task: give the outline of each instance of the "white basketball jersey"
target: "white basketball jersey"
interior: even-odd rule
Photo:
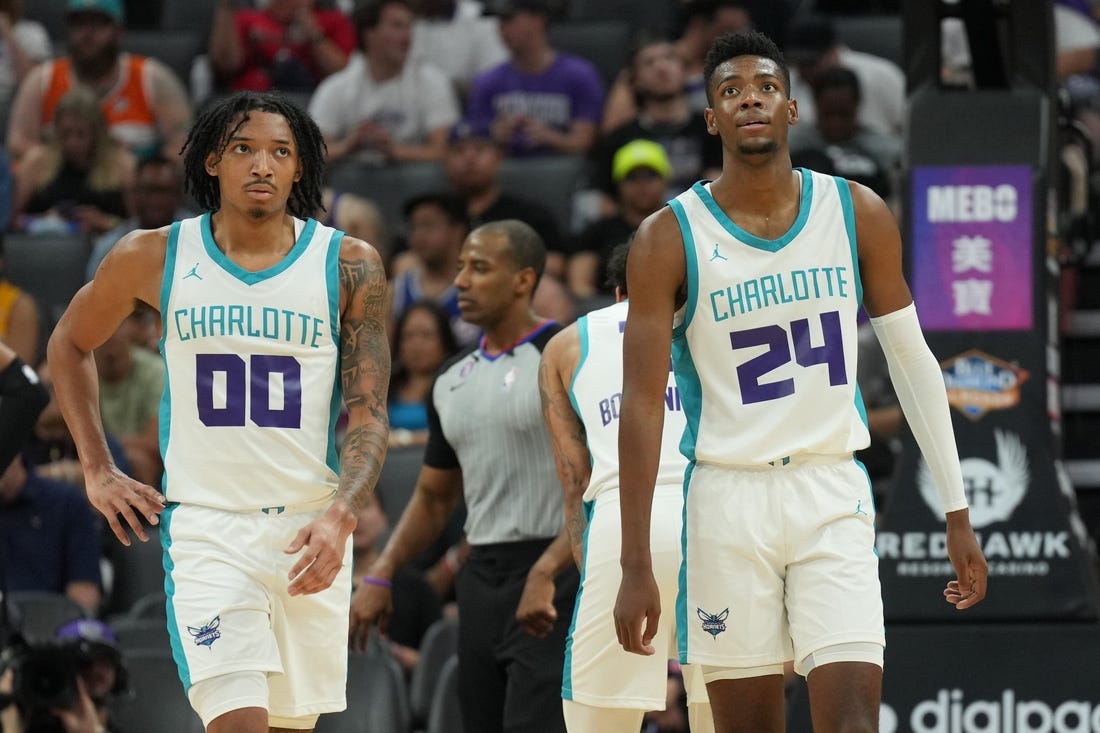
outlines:
[[[338,253],[343,233],[309,220],[295,220],[296,242],[281,262],[257,273],[242,269],[220,251],[212,236],[209,214],[172,224],[169,236],[160,304],[164,331],[160,347],[168,372],[160,410],[160,444],[165,467],[164,492],[168,500],[242,511],[301,504],[330,497],[336,488],[338,466],[333,430],[340,409]]]
[[[862,297],[852,200],[847,181],[799,168],[802,180],[799,213],[787,233],[775,240],[764,240],[743,230],[729,218],[712,197],[708,185],[698,183],[669,203],[682,232],[686,256],[688,296],[673,333],[673,363],[688,423],[682,448],[690,460],[726,465],[762,465],[799,456],[848,454],[869,444],[865,413],[856,382],[857,313]]]
[[[585,427],[587,442],[592,461],[590,480],[583,497],[584,501],[591,502],[601,493],[618,488],[620,459],[618,448],[619,411],[622,395],[623,353],[623,332],[629,303],[623,302],[593,311],[577,320],[581,351],[568,394]],[[665,398],[666,409],[656,484],[683,483],[686,461],[677,448],[686,426],[679,391],[670,368]]]

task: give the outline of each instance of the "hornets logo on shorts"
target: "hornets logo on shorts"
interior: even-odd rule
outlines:
[[[221,634],[218,630],[220,623],[220,616],[217,616],[208,623],[197,628],[190,626],[186,627],[188,631],[194,639],[196,645],[210,648],[215,641],[220,638]]]
[[[702,622],[702,629],[714,638],[719,634],[727,630],[727,628],[724,622],[730,613],[728,607],[718,614],[710,614],[704,611],[700,608],[697,608],[697,614]]]

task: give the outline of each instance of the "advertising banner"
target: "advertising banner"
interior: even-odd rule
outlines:
[[[1100,624],[1003,624],[977,625],[960,622],[934,625],[888,625],[879,733],[1100,733]],[[799,680],[790,701],[787,731],[805,733],[812,730],[805,684]]]

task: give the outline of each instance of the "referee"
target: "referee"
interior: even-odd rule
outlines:
[[[463,319],[484,330],[478,346],[444,365],[433,386],[429,402],[429,438],[423,465],[412,497],[382,553],[354,593],[351,610],[351,645],[361,649],[372,622],[383,624],[392,609],[389,585],[396,569],[418,555],[439,536],[461,497],[465,499],[467,514],[465,533],[471,551],[455,582],[459,611],[459,698],[465,730],[480,733],[565,733],[560,696],[566,634],[570,625],[578,580],[563,522],[561,491],[541,410],[537,376],[542,347],[562,327],[535,314],[530,303],[546,259],[545,245],[534,229],[517,220],[502,220],[479,226],[463,242],[455,284]]]

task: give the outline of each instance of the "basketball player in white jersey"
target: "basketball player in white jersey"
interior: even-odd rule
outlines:
[[[239,93],[211,106],[194,124],[183,153],[187,188],[208,213],[156,230],[140,230],[124,237],[104,260],[92,281],[76,295],[55,330],[49,348],[58,400],[78,446],[90,499],[123,544],[129,545],[126,524],[144,542],[143,519],[159,526],[165,557],[168,625],[174,656],[191,703],[211,733],[312,730],[319,714],[344,709],[351,539],[357,509],[376,482],[387,444],[385,401],[390,363],[384,324],[385,277],[378,253],[369,245],[304,217],[320,208],[324,147],[318,128],[301,110],[278,95]],[[166,383],[161,403],[160,432],[165,475],[160,492],[124,476],[110,460],[98,411],[93,350],[105,341],[139,301],[160,310]],[[337,456],[333,433],[342,395],[350,416],[341,456]]]
[[[788,97],[789,73],[777,46],[761,33],[749,33],[716,39],[706,60],[707,128],[723,140],[723,171],[715,181],[697,184],[641,224],[628,261],[631,304],[624,337],[624,381],[619,433],[623,577],[614,613],[619,641],[629,651],[651,655],[661,607],[649,549],[651,502],[659,457],[670,345],[687,424],[681,448],[689,460],[685,507],[685,558],[676,613],[681,661],[702,664],[717,731],[784,731],[782,662],[793,658],[795,671],[806,676],[815,731],[877,731],[884,639],[869,479],[852,455],[869,440],[856,383],[857,309],[862,302],[882,343],[903,411],[934,474],[946,516],[948,554],[957,575],[944,592],[947,601],[964,610],[981,601],[986,591],[987,567],[970,524],[941,371],[923,337],[902,271],[900,233],[885,203],[863,186],[791,166],[787,144],[788,127],[797,121],[797,103]]]
[[[618,421],[622,370],[622,333],[628,309],[625,276],[628,243],[615,247],[608,264],[608,280],[614,287],[616,304],[588,313],[551,339],[541,357],[539,380],[544,416],[553,446],[557,470],[564,494],[564,510],[574,558],[583,577],[567,645],[562,691],[565,722],[570,733],[640,730],[646,710],[664,709],[666,701],[667,658],[677,658],[673,623],[661,626],[653,645],[664,653],[640,659],[617,646],[612,612],[621,574],[619,566],[620,526],[618,503]],[[685,425],[678,391],[672,373],[668,371],[666,405],[651,532],[651,554],[661,595],[670,604],[675,601],[680,564],[685,460],[677,448]],[[696,733],[715,730],[698,665],[683,668],[691,730]]]

